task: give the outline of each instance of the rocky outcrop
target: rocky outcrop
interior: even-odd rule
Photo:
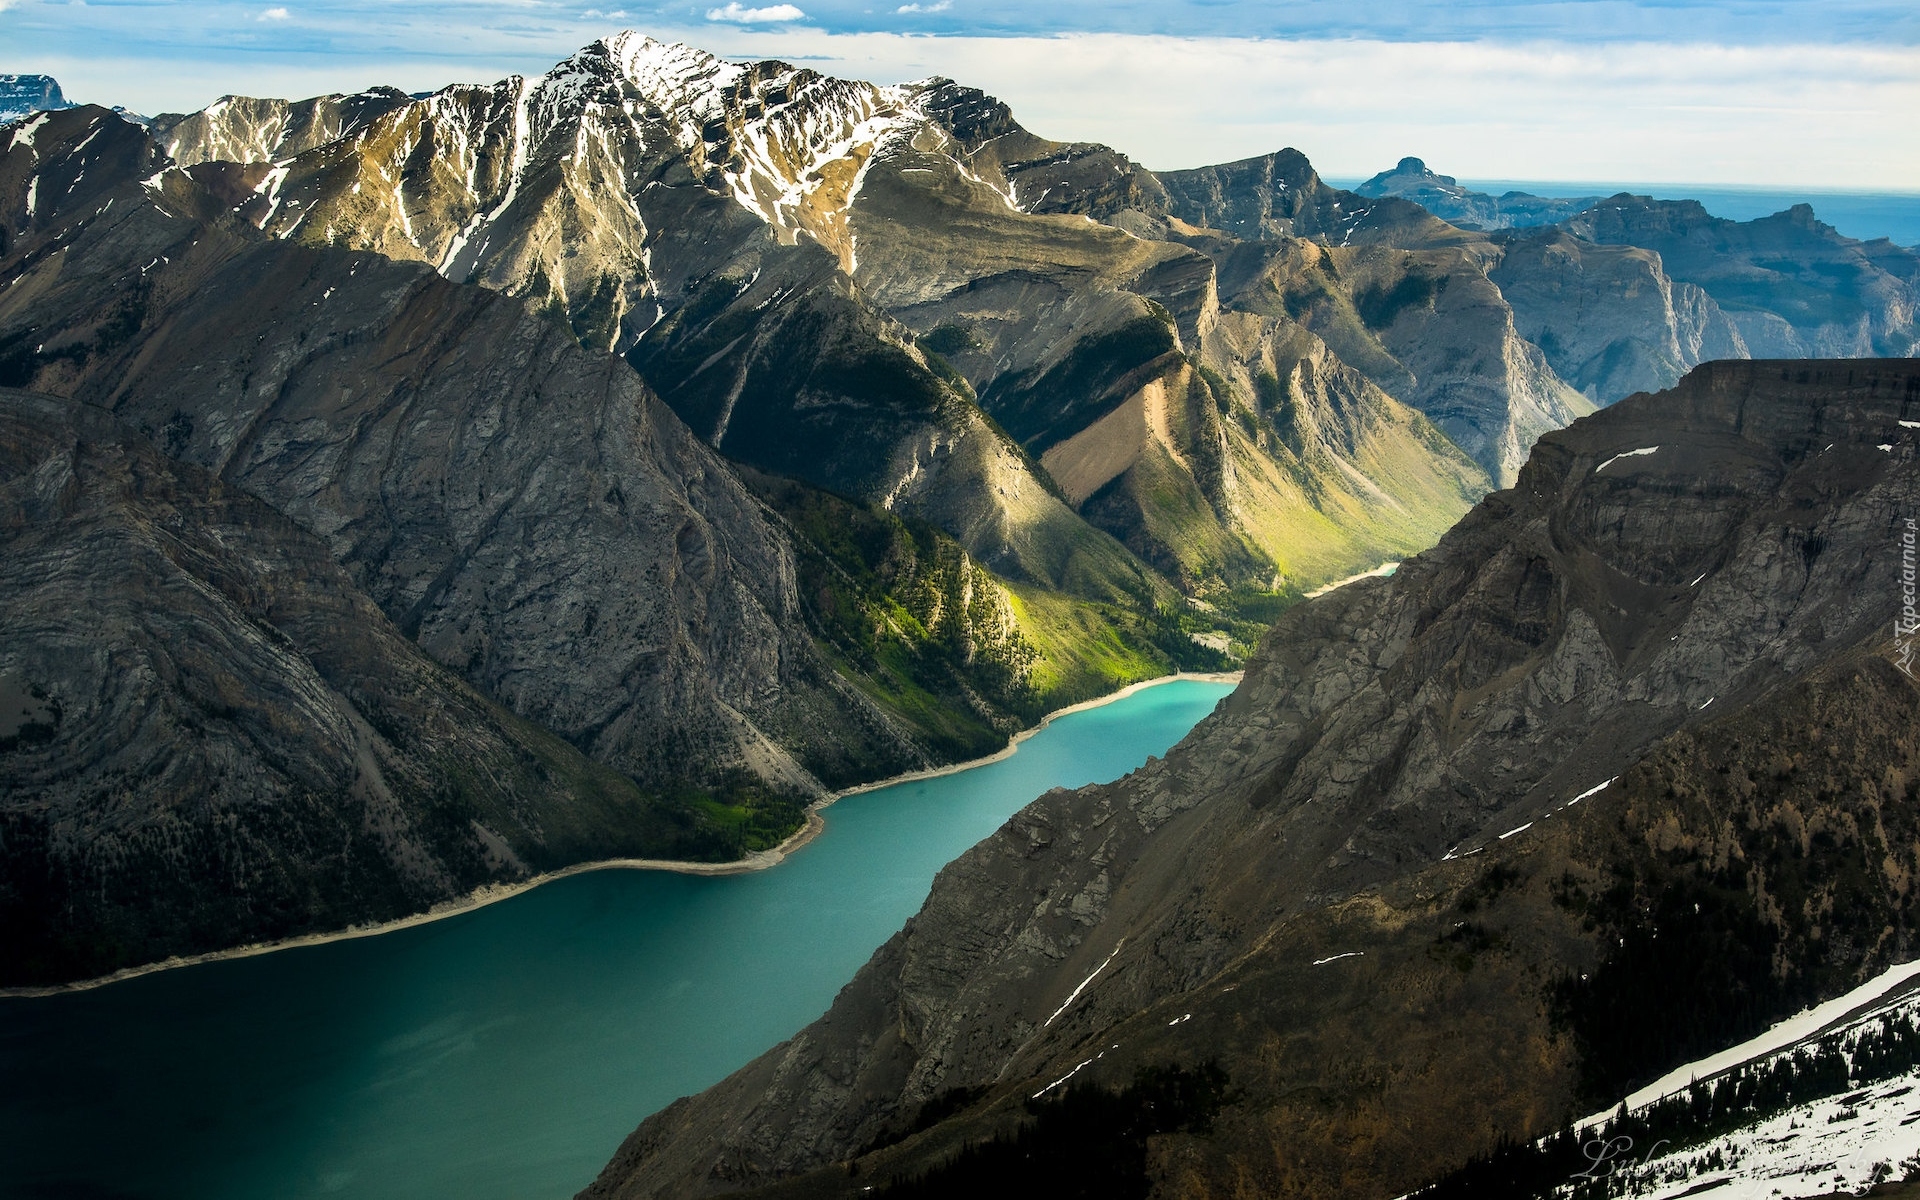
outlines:
[[[1540,348],[1557,374],[1596,403],[1606,404],[1637,391],[1656,391],[1672,386],[1688,370],[1706,360],[1750,357],[1736,325],[1701,287],[1669,278],[1658,253],[1633,246],[1601,246],[1556,229],[1500,238],[1502,257],[1488,275],[1513,309],[1516,331]]]
[[[1405,157],[1391,170],[1380,172],[1352,190],[1358,195],[1372,198],[1395,196],[1415,203],[1441,219],[1460,228],[1487,230],[1534,227],[1562,222],[1596,203],[1601,197],[1543,197],[1513,190],[1496,197],[1461,186],[1454,177],[1437,174],[1418,157]]]
[[[1889,658],[1902,544],[1916,512],[1920,361],[1711,363],[1665,394],[1637,396],[1542,438],[1514,487],[1488,497],[1428,554],[1285,613],[1232,696],[1169,755],[1114,785],[1048,793],[941,874],[925,907],[865,967],[821,1020],[715,1087],[647,1119],[587,1196],[828,1195],[950,1169],[949,1185],[966,1188],[959,1148],[1008,1137],[1067,1088],[1116,1089],[1143,1068],[1218,1063],[1235,1089],[1206,1127],[1147,1141],[1143,1167],[1169,1195],[1393,1196],[1497,1140],[1543,1133],[1584,1097],[1593,1070],[1639,1079],[1914,950],[1920,690]]]
[[[53,76],[37,74],[0,74],[0,121],[10,121],[41,111],[57,110],[71,106]]]
[[[1754,354],[1769,357],[1875,355],[1911,355],[1920,341],[1915,305],[1920,299],[1920,255],[1882,239],[1861,243],[1816,220],[1812,207],[1802,204],[1765,218],[1742,223],[1711,216],[1697,201],[1662,201],[1623,193],[1594,206],[1565,225],[1570,234],[1595,243],[1639,246],[1658,253],[1669,276],[1699,286],[1720,305]]]

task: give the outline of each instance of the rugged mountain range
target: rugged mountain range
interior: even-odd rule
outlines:
[[[1355,189],[1360,195],[1406,199],[1463,228],[1489,230],[1499,258],[1489,274],[1512,305],[1520,335],[1541,347],[1557,374],[1598,402],[1669,385],[1694,364],[1718,358],[1761,356],[1910,355],[1920,333],[1914,316],[1920,255],[1885,240],[1864,242],[1841,236],[1803,204],[1766,218],[1741,223],[1711,216],[1697,201],[1659,201],[1635,195],[1549,199],[1514,192],[1498,198],[1466,189],[1409,157]]]
[[[925,906],[863,969],[822,1019],[712,1089],[647,1119],[587,1196],[980,1194],[1096,1168],[1117,1187],[1191,1196],[1397,1196],[1505,1140],[1537,1135],[1915,951],[1920,689],[1892,657],[1902,558],[1920,503],[1920,361],[1718,363],[1695,370],[1672,392],[1636,396],[1541,439],[1514,487],[1489,496],[1429,553],[1286,612],[1260,647],[1239,690],[1165,758],[1114,784],[1047,794],[941,873]]]
[[[1387,397],[1293,365],[1314,348],[1284,343],[1278,360],[1259,329],[1216,351],[1204,344],[1218,311],[1205,255],[1086,222],[1077,212],[1087,170],[1135,169],[1105,148],[1065,147],[1028,135],[996,101],[941,79],[889,88],[829,78],[779,63],[737,64],[627,33],[590,46],[543,77],[447,90],[403,105],[375,96],[307,101],[303,124],[278,102],[228,100],[194,117],[161,119],[165,147],[185,165],[221,155],[252,160],[229,171],[240,212],[276,237],[370,248],[555,306],[585,342],[621,351],[700,436],[735,460],[930,522],[1013,583],[1109,602],[1159,588],[1138,569],[1140,557],[1191,594],[1332,578],[1425,542],[1486,485],[1455,451]],[[1059,455],[1067,486],[1036,461],[1116,411],[1109,426]],[[1289,450],[1267,411],[1286,400],[1303,410]],[[342,134],[318,146],[285,131],[331,122]],[[1256,392],[1249,368],[1277,385]]]
[[[1810,206],[1802,204],[1765,218],[1742,223],[1713,217],[1696,201],[1660,201],[1622,194],[1595,206],[1567,223],[1568,233],[1598,244],[1640,246],[1659,254],[1672,277],[1698,285],[1719,304],[1754,354],[1773,356],[1909,356],[1920,343],[1920,255],[1883,238],[1866,243],[1848,238],[1816,219]]]
[[[557,307],[585,342],[623,352],[697,433],[736,460],[930,521],[1007,579],[1106,600],[1141,584],[1085,523],[1111,534],[1192,596],[1322,578],[1411,546],[1474,482],[1427,438],[1405,438],[1388,397],[1419,409],[1498,483],[1509,483],[1535,437],[1629,391],[1668,385],[1701,360],[1746,354],[1746,341],[1701,282],[1666,274],[1660,254],[1589,227],[1493,235],[1449,224],[1396,192],[1420,182],[1467,194],[1411,159],[1358,194],[1327,187],[1296,151],[1194,171],[1150,173],[1106,146],[1054,143],[1026,131],[996,99],[941,78],[891,87],[830,78],[778,62],[739,64],[625,33],[588,47],[543,77],[452,88],[418,100],[390,90],[292,103],[229,97],[201,113],[156,119],[161,144],[184,165],[225,161],[229,197],[250,221],[278,237],[376,250]],[[1374,428],[1366,448],[1308,434],[1292,452],[1286,426]],[[1348,366],[1380,392],[1357,404],[1337,372],[1295,370],[1306,360]],[[1567,220],[1587,205],[1569,203],[1527,218]]]
[[[589,46],[547,74],[412,96],[390,89],[294,102],[237,98],[142,125],[93,109],[38,113],[0,133],[0,383],[109,413],[119,440],[250,495],[318,541],[358,594],[462,689],[632,784],[633,824],[604,824],[602,851],[725,854],[773,842],[824,789],[994,749],[1046,710],[1179,665],[1223,667],[1303,590],[1425,547],[1494,482],[1511,482],[1532,441],[1624,388],[1664,383],[1705,356],[1744,352],[1739,329],[1709,294],[1600,226],[1493,235],[1448,224],[1411,202],[1334,190],[1294,151],[1193,171],[1152,174],[1106,147],[1040,139],[990,96],[943,79],[882,88],[775,63],[744,65],[626,33]],[[11,742],[0,767],[22,781],[57,762],[88,683],[45,662],[7,684],[39,741]],[[532,809],[522,836],[474,817],[514,851],[488,868],[503,877],[594,852],[588,838],[547,850]],[[1822,253],[1881,264],[1878,328],[1900,328],[1898,256],[1817,235]],[[167,942],[173,949],[337,919],[329,909]],[[49,792],[20,810],[52,830],[72,797]],[[87,837],[48,845],[49,862],[85,859]],[[347,812],[359,783],[315,801]],[[358,915],[393,915],[395,890]],[[129,748],[160,735],[128,725]],[[245,694],[274,684],[235,673]]]
[[[20,126],[0,164],[0,207],[10,226],[0,266],[0,383],[66,398],[59,410],[26,408],[9,479],[19,605],[53,623],[11,622],[0,662],[16,686],[52,705],[42,738],[7,747],[8,852],[45,860],[7,876],[60,880],[16,897],[22,927],[55,928],[61,894],[104,872],[130,891],[101,905],[132,904],[155,882],[112,848],[126,837],[175,863],[163,873],[186,892],[220,885],[220,844],[168,832],[169,788],[131,784],[115,763],[216,760],[179,774],[186,795],[208,771],[235,779],[233,802],[272,811],[286,792],[401,859],[410,888],[286,900],[246,892],[253,921],[200,921],[145,942],[131,935],[75,952],[66,965],[114,967],[172,949],[205,949],[347,919],[389,916],[468,890],[476,867],[441,870],[394,836],[369,794],[421,817],[399,779],[430,780],[462,744],[507,743],[541,782],[477,782],[480,823],[448,834],[497,876],[613,853],[737,855],[739,822],[832,787],[931,762],[928,745],[835,671],[809,634],[791,541],[742,484],[620,361],[582,348],[567,329],[508,298],[371,254],[300,246],[264,237],[162,158],[141,129],[101,109],[69,109]],[[281,514],[233,535],[249,543],[283,542],[284,579],[262,552],[150,571],[116,592],[110,556],[47,581],[35,565],[115,543],[89,531],[102,520],[135,525],[166,551],[178,538],[102,466],[95,496],[71,455],[152,456],[210,504],[233,488]],[[277,590],[325,592],[339,619],[314,618],[300,638],[266,629],[261,649],[209,651],[195,670],[141,665],[176,623],[273,627]],[[201,705],[178,722],[98,719],[143,707],[144,688]],[[386,672],[437,720],[382,726]],[[296,874],[318,867],[308,829],[285,827],[273,852]],[[569,805],[615,805],[594,836],[566,832]],[[285,744],[325,736],[333,761],[307,769]],[[286,690],[311,692],[301,720],[271,716]],[[122,623],[74,619],[96,611],[146,612],[138,637]],[[101,449],[61,450],[76,422]],[[518,830],[481,817],[513,799]]]

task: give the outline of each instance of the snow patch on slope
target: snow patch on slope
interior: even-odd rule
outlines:
[[[1692,1063],[1677,1068],[1625,1098],[1628,1109],[1637,1109],[1662,1097],[1686,1090],[1694,1080],[1709,1078],[1734,1067],[1790,1047],[1828,1029],[1846,1015],[1876,1001],[1920,973],[1920,960],[1896,966],[1848,993],[1778,1023],[1753,1039]],[[1585,1118],[1577,1127],[1584,1129],[1600,1124],[1616,1110],[1617,1106]]]

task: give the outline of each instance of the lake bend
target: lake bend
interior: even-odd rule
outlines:
[[[583,1188],[644,1116],[721,1078],[815,1019],[863,963],[923,902],[937,871],[1045,790],[1116,779],[1174,745],[1231,690],[1232,684],[1182,678],[1056,718],[1007,756],[965,769],[848,795],[828,810],[826,832],[773,869],[718,877],[633,869],[592,871],[558,879],[496,903],[394,931],[159,971],[85,991],[0,999],[0,1196],[135,1200],[331,1197],[548,1200]]]

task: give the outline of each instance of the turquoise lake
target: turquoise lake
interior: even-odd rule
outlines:
[[[1182,679],[1055,720],[1006,759],[962,772],[847,797],[828,809],[826,833],[773,870],[718,878],[614,869],[577,875],[448,919],[374,936],[171,970],[61,997],[0,999],[0,1196],[92,1200],[341,1197],[541,1200],[569,1196],[589,1182],[642,1117],[723,1077],[817,1017],[863,962],[922,904],[937,870],[1046,789],[1115,779],[1171,747],[1230,690],[1230,686]]]

